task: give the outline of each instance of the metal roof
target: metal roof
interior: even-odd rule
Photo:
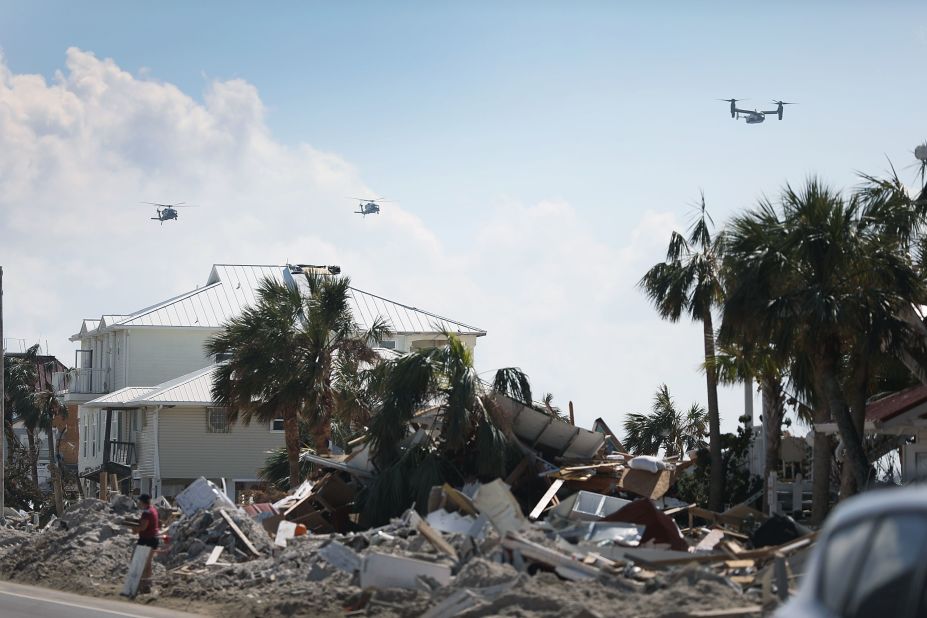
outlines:
[[[133,402],[138,398],[154,390],[154,387],[125,387],[80,405],[87,407],[103,407],[118,406],[128,403]]]
[[[244,308],[255,303],[258,286],[265,277],[282,282],[299,282],[299,272],[289,266],[217,264],[213,266],[205,287],[199,288],[127,315],[105,315],[98,324],[101,328],[116,327],[156,326],[219,328],[228,320],[240,314]],[[481,336],[487,334],[484,330],[352,287],[350,287],[350,301],[355,320],[361,329],[368,329],[377,317],[382,317],[396,334],[439,334],[444,331]]]
[[[209,405],[213,403],[211,390],[213,378],[217,365],[211,365],[205,368],[197,370],[161,384],[152,389],[147,393],[137,398],[132,402],[141,405],[181,405],[192,404]]]

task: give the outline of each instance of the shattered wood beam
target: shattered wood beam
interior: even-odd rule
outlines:
[[[533,520],[537,520],[546,507],[556,495],[557,491],[561,488],[564,483],[563,479],[556,479],[551,485],[534,508],[529,515],[529,519]]]
[[[457,552],[454,547],[447,542],[441,533],[428,524],[425,520],[421,520],[418,524],[417,529],[422,536],[436,549],[446,554],[455,560],[459,559]]]
[[[219,508],[220,515],[226,522],[232,530],[235,535],[239,538],[250,552],[259,557],[261,554],[233,520],[229,514],[223,509]]]

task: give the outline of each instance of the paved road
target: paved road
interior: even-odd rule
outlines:
[[[96,598],[67,593],[49,589],[0,581],[0,616],[7,618],[153,618],[195,617],[194,615],[172,610],[123,601]]]

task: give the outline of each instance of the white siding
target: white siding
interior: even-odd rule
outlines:
[[[157,447],[157,435],[155,431],[155,415],[158,413],[154,410],[149,409],[141,411],[141,424],[138,432],[139,438],[137,445],[137,468],[141,477],[152,478],[156,477],[155,460],[155,454]]]
[[[154,386],[212,364],[212,358],[207,358],[203,349],[205,342],[215,331],[169,327],[161,328],[154,327],[150,329],[133,329],[128,331],[128,386]]]
[[[165,408],[160,411],[159,428],[161,478],[194,479],[198,477],[234,479],[258,479],[258,471],[267,457],[267,451],[284,445],[284,434],[270,432],[268,423],[253,422],[248,426],[235,424],[229,433],[206,433],[206,408],[194,408]]]
[[[103,451],[102,444],[105,428],[105,411],[95,408],[86,408],[78,406],[78,427],[79,439],[78,468],[80,472],[90,469],[99,468],[102,464]]]

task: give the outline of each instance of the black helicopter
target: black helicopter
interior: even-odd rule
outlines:
[[[199,207],[194,205],[188,205],[184,202],[181,202],[173,204],[167,204],[147,202],[140,202],[144,204],[153,205],[157,206],[157,216],[150,219],[160,221],[163,226],[163,221],[178,220],[178,215],[177,208],[190,207]]]
[[[380,214],[380,203],[389,203],[389,201],[382,198],[371,199],[363,198],[354,198],[349,198],[347,199],[357,200],[359,204],[358,205],[359,210],[355,211],[355,214],[361,214],[365,217],[369,214]]]

